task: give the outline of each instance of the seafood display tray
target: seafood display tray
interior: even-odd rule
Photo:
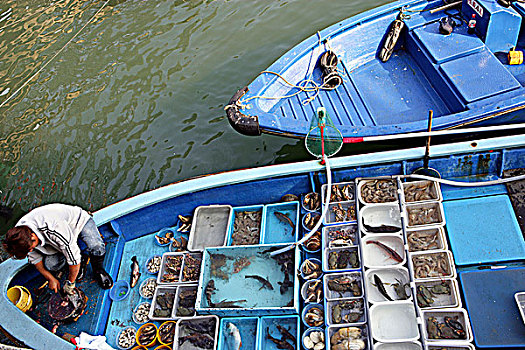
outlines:
[[[408,252],[419,252],[429,250],[448,250],[448,246],[443,226],[435,228],[419,229],[411,229],[406,231],[406,239],[408,247]],[[436,238],[431,242],[426,242],[421,238],[431,237],[428,239],[432,239],[431,236]]]
[[[195,209],[190,233],[188,241],[188,250],[193,251],[202,251],[204,248],[209,247],[224,246],[226,242],[227,236],[228,225],[233,214],[233,208],[229,205],[211,205],[209,206],[200,206]]]
[[[355,338],[356,339],[361,340],[364,344],[364,348],[351,346],[341,348],[346,349],[361,349],[372,350],[371,341],[369,331],[367,325],[335,325],[333,326],[328,326],[325,330],[325,337],[326,349],[329,350],[340,348],[332,345],[333,340],[332,337],[336,335],[340,330],[345,329],[352,328],[361,330],[361,335]],[[350,338],[346,333],[345,336],[340,339],[344,342],[346,340],[352,341],[354,338]]]
[[[456,270],[453,257],[451,252],[447,250],[431,250],[433,251],[428,251],[413,253],[409,253],[409,269],[411,273],[413,281],[426,281],[438,278],[456,278]],[[436,256],[438,255],[443,255],[447,256],[445,260],[448,266],[449,273],[439,275],[424,277],[419,277],[416,275],[418,270],[417,269],[414,262],[417,259],[426,256]]]
[[[213,329],[214,334],[213,339],[213,347],[209,348],[209,350],[213,350],[217,349],[218,338],[219,332],[219,318],[214,315],[209,315],[205,316],[197,316],[190,318],[185,318],[177,320],[175,328],[175,332],[173,344],[173,350],[197,349],[200,348],[191,344],[188,345],[189,341],[186,342],[179,346],[179,340],[188,334],[182,329],[185,323],[194,323],[201,324],[205,322],[215,322]]]
[[[322,260],[323,264],[323,271],[326,273],[336,272],[351,271],[356,271],[360,270],[362,265],[361,258],[360,250],[358,245],[353,246],[328,249],[323,249],[323,253],[324,255]],[[341,254],[346,254],[342,259]],[[338,266],[339,263],[343,264],[345,265]],[[337,264],[334,268],[332,264]]]
[[[281,244],[272,244],[273,245],[238,246],[211,248],[205,249],[197,296],[196,309],[199,314],[213,314],[221,316],[249,316],[276,315],[298,313],[299,303],[299,280],[296,272],[300,260],[299,249],[295,248],[285,253],[277,255],[276,258],[270,257],[269,252],[288,246]],[[281,294],[279,282],[283,282],[285,274],[283,270],[288,265],[288,276],[293,285]],[[216,305],[230,301],[232,304],[221,306]],[[287,259],[286,264],[278,259]],[[208,298],[212,301],[214,305],[209,305]],[[269,289],[268,282],[273,288]]]
[[[422,310],[423,327],[423,334],[424,338],[427,343],[433,343],[437,342],[447,344],[449,343],[454,344],[467,344],[473,341],[473,336],[469,318],[468,314],[465,309],[460,308],[450,309],[428,310]],[[429,337],[428,326],[429,318],[435,318],[438,322],[443,323],[443,318],[447,316],[455,318],[457,317],[457,321],[461,323],[465,332],[465,339],[447,339],[441,338],[437,339],[433,339]]]
[[[175,285],[190,284],[198,282],[198,279],[183,281],[183,273],[186,266],[187,256],[201,260],[201,268],[202,266],[202,253],[177,252],[167,252],[162,255],[161,267],[157,276],[157,286]],[[181,257],[182,261],[180,269],[179,274],[178,280],[173,282],[165,282],[161,281],[166,271],[166,262],[168,257]]]
[[[343,273],[337,273],[325,274],[323,277],[323,281],[325,301],[336,300],[340,300],[356,298],[363,297],[364,293],[363,288],[362,272],[345,272]],[[330,289],[329,282],[336,279],[340,280],[335,283],[341,286],[340,279],[345,279],[356,283],[358,288],[356,291],[359,290],[360,294],[347,291],[338,292]]]
[[[371,332],[372,338],[380,342],[400,342],[415,341],[420,338],[420,334],[417,319],[416,309],[412,301],[393,301],[388,303],[381,303],[372,305],[369,309],[370,320],[369,325]]]
[[[441,350],[445,349],[454,350],[461,350],[465,349],[470,350],[475,350],[476,348],[471,344],[457,344],[452,342],[443,344],[444,343],[438,343],[436,342],[431,345],[427,344],[425,348],[427,350]]]
[[[149,314],[149,319],[153,321],[160,321],[175,320],[184,317],[191,317],[195,316],[195,305],[193,305],[193,311],[191,314],[187,314],[181,315],[177,312],[179,305],[181,297],[181,292],[184,291],[193,290],[197,291],[198,284],[189,285],[171,286],[161,285],[157,287],[153,296]],[[169,315],[165,317],[160,317],[154,316],[154,311],[156,307],[157,303],[157,297],[160,292],[165,290],[172,290],[175,292],[173,302],[173,308],[169,311]]]
[[[333,247],[347,246],[345,244],[352,246],[359,245],[359,240],[358,227],[356,223],[352,223],[348,224],[345,224],[329,226],[325,226],[322,231],[322,247],[325,249],[332,248],[329,244],[339,242],[339,245],[334,245]],[[331,236],[335,236],[333,240]],[[346,238],[339,238],[344,237]]]
[[[434,181],[428,181],[425,180],[421,181],[417,181],[403,182],[402,184],[405,201],[407,203],[422,203],[434,201],[442,201],[442,195],[440,187],[438,183]],[[425,199],[417,198],[417,193],[413,198],[406,193],[411,189],[415,187],[420,188],[428,187],[430,199]]]
[[[407,260],[405,246],[402,237],[396,234],[379,234],[375,235],[368,235],[362,238],[361,241],[362,263],[365,268],[379,268],[401,266],[405,264]],[[396,257],[402,261],[395,260],[388,250],[390,249],[399,255]]]
[[[423,306],[419,305],[419,297],[418,300],[418,304],[417,304],[420,309],[426,309],[433,308],[431,309],[446,308],[458,308],[462,307],[461,298],[459,292],[459,287],[456,279],[452,278],[444,278],[442,279],[438,279],[423,281],[419,281],[413,282],[413,291],[414,295],[418,296],[418,287],[422,286],[427,288],[431,288],[437,285],[443,284],[447,285],[450,289],[450,295],[446,294],[432,293],[430,297],[434,300],[430,306]]]
[[[402,232],[401,214],[399,206],[397,203],[382,203],[384,204],[379,204],[363,206],[358,212],[358,220],[361,232],[366,235],[373,235],[389,233],[392,234],[401,234]],[[376,228],[375,232],[371,232],[369,228]],[[400,228],[398,230],[392,229],[396,227]]]
[[[340,202],[345,200],[335,200],[334,196],[334,192],[335,186],[342,191],[345,190],[344,193],[347,197],[347,201],[355,201],[355,182],[353,181],[351,182],[344,182],[336,183],[332,184],[331,192],[331,198],[330,202]],[[322,203],[326,203],[327,184],[323,184],[321,187],[321,197]]]
[[[366,293],[368,302],[373,304],[377,303],[386,302],[389,300],[379,291],[377,284],[374,280],[374,276],[377,275],[384,285],[386,294],[394,300],[392,301],[413,300],[412,292],[409,287],[410,281],[410,277],[408,269],[402,266],[401,267],[397,267],[373,269],[368,269],[364,275]],[[405,292],[409,299],[401,299],[401,298],[396,290],[395,282],[400,285],[396,288],[402,288],[406,285]]]
[[[385,178],[386,177],[381,177],[377,178],[367,178],[355,179],[358,181],[356,190],[357,194],[357,198],[360,203],[365,206],[380,204],[392,204],[399,205],[398,195],[397,191],[398,187],[396,179],[393,179],[389,177]],[[363,187],[369,183],[378,181],[383,183],[386,182],[392,182],[394,187],[393,191],[390,191],[391,199],[383,201],[379,201],[379,198],[383,198],[385,197],[378,192],[378,202],[365,201],[363,197]]]
[[[258,230],[258,241],[253,244],[258,244],[262,243],[262,237],[265,225],[265,214],[264,205],[255,205],[251,206],[233,207],[233,214],[229,223],[228,230],[226,246],[240,245],[244,244],[235,244],[233,237],[235,234],[235,224],[237,213],[249,212],[250,213],[256,212],[260,212],[260,220]],[[253,227],[246,227],[247,230],[256,229]]]
[[[406,205],[407,219],[407,229],[424,228],[428,228],[440,226],[445,226],[445,219],[443,206],[442,202],[432,201],[434,202],[418,203],[411,203]],[[434,220],[430,222],[427,222],[428,220],[422,223],[414,222],[415,218],[420,217],[416,214],[419,212],[425,212],[428,218],[433,218]],[[434,211],[433,215],[429,215],[430,211]]]
[[[378,342],[374,344],[374,350],[422,350],[423,348],[420,342],[419,341],[415,341],[414,342],[410,342],[388,343],[384,343]]]
[[[281,334],[277,326],[282,327],[292,334],[298,340],[293,345],[295,349],[300,349],[300,338],[299,334],[300,330],[299,319],[298,315],[285,315],[281,316],[244,317],[231,317],[221,318],[218,341],[218,350],[228,350],[232,349],[228,345],[230,341],[226,326],[231,322],[239,330],[242,343],[242,349],[251,350],[261,349],[270,350],[279,350],[276,344],[267,338],[268,330],[273,338],[281,339]]]

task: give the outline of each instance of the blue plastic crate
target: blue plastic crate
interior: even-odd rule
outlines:
[[[265,220],[265,227],[263,232],[262,243],[265,244],[290,243],[297,241],[298,233],[299,211],[299,201],[293,201],[291,202],[279,203],[266,205]],[[291,225],[288,224],[277,217],[276,212],[282,213],[290,218],[295,227],[292,229]]]
[[[231,247],[232,243],[232,235],[234,231],[234,225],[236,213],[240,212],[253,211],[251,212],[257,211],[261,211],[261,220],[259,230],[259,239],[258,243],[262,243],[262,236],[264,231],[265,221],[265,209],[264,205],[253,205],[251,206],[233,207],[233,212],[232,217],[229,223],[228,231],[227,236],[227,241],[226,245]]]
[[[490,263],[525,259],[525,243],[509,198],[506,194],[493,196],[447,201],[443,203],[450,245],[456,265],[464,265]]]
[[[218,343],[217,350],[232,350],[228,345],[228,333],[227,327],[228,323],[234,324],[239,330],[241,336],[242,346],[242,350],[255,350],[259,349],[259,346],[257,333],[259,321],[259,318],[255,317],[238,317],[233,318],[222,318],[220,322],[220,327],[218,339]]]
[[[460,272],[459,276],[465,299],[465,305],[470,318],[475,343],[477,348],[502,348],[507,347],[525,348],[525,328],[514,298],[515,292],[525,291],[525,267],[491,270],[479,270]]]
[[[300,338],[299,333],[300,329],[299,318],[297,315],[288,315],[284,316],[266,316],[260,318],[258,330],[258,338],[259,350],[279,350],[276,344],[267,338],[268,330],[273,338],[281,339],[281,334],[277,328],[277,325],[283,327],[293,335],[295,336],[297,341],[294,345],[294,349],[300,349]]]

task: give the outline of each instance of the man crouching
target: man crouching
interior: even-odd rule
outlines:
[[[82,254],[77,242],[79,238],[86,244],[90,259],[95,279],[104,290],[112,287],[113,281],[111,277],[104,269],[105,245],[96,225],[90,214],[79,207],[57,203],[42,206],[34,209],[22,217],[15,226],[7,231],[3,244],[4,249],[13,259],[22,259],[27,258],[46,279],[49,283],[49,288],[56,292],[60,289],[60,283],[51,272],[59,271],[67,263],[69,267],[69,275],[62,289],[68,294],[73,294],[75,286],[75,282],[83,277],[88,257]]]

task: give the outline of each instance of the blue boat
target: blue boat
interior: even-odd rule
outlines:
[[[157,284],[156,294],[180,295],[188,290],[198,291],[194,307],[199,316],[180,318],[174,312],[160,315],[152,323],[157,327],[166,321],[174,320],[179,330],[187,323],[213,319],[215,339],[211,349],[230,350],[228,331],[231,323],[240,331],[243,347],[256,350],[278,349],[270,338],[282,341],[277,324],[292,333],[296,341],[286,340],[289,348],[300,349],[305,338],[317,329],[325,334],[326,349],[335,350],[334,338],[346,332],[359,335],[355,339],[347,335],[361,349],[389,349],[399,345],[409,349],[428,349],[525,348],[525,326],[514,293],[525,291],[525,242],[523,238],[523,181],[504,183],[499,179],[514,179],[525,170],[525,136],[509,136],[499,138],[432,146],[429,166],[439,171],[445,181],[428,186],[404,177],[422,166],[425,148],[417,148],[329,159],[330,178],[318,160],[262,167],[221,173],[171,184],[113,204],[94,213],[94,218],[107,243],[106,268],[115,281],[129,280],[131,258],[136,255],[142,274],[137,285],[121,301],[113,300],[89,278],[78,284],[88,298],[86,310],[76,321],[67,323],[55,322],[46,315],[46,304],[39,299],[39,288],[45,280],[25,261],[8,259],[0,265],[0,327],[13,338],[33,349],[75,349],[65,338],[84,332],[93,335],[105,335],[107,343],[116,348],[118,336],[127,326],[137,330],[144,321],[132,316],[138,305],[151,300],[140,295],[140,287],[149,277],[161,282],[164,277],[147,274],[148,260],[154,256],[175,257],[190,254],[191,258],[202,257],[201,274],[179,284]],[[286,264],[264,264],[263,257],[273,261],[266,251],[288,247],[312,229],[309,220],[325,209],[309,204],[308,193],[319,193],[330,200],[322,231],[322,247],[306,245],[289,250],[294,273],[290,278],[291,288],[281,293],[280,273]],[[411,236],[419,224],[411,215],[421,210],[431,216],[435,209],[439,211],[436,221],[422,223],[425,232],[435,230],[440,232],[427,251],[417,252],[404,249],[412,244]],[[248,216],[257,211],[262,213],[259,236],[247,245],[235,245],[235,221],[238,213]],[[188,245],[192,252],[170,253],[170,247],[156,240],[155,236],[170,232],[178,237],[192,214],[193,218]],[[26,287],[33,299],[32,308],[23,313],[7,296],[7,291],[18,286]],[[334,306],[342,301],[361,306],[360,314],[346,324],[333,314]],[[376,204],[374,195],[368,200],[367,185],[382,190],[386,180],[400,186],[385,203]],[[208,221],[199,228],[216,243],[211,247],[192,237],[200,214],[204,217],[221,216],[223,221]],[[324,285],[322,295],[314,296],[307,305],[302,293],[309,279],[317,277]],[[446,322],[445,315],[460,324],[453,334],[432,334],[431,322]],[[437,278],[432,279],[433,267],[418,269],[420,259],[432,259],[432,254],[447,261]],[[444,292],[437,288],[423,303],[418,296],[419,286],[431,288],[448,282]],[[309,328],[305,325],[318,319],[305,317],[315,307],[325,311],[317,328]],[[406,297],[396,296],[390,279],[394,276],[405,283]],[[385,282],[385,292],[395,301],[389,302],[371,279],[375,274]],[[456,186],[446,181],[473,182],[494,181],[490,186]],[[342,241],[332,233],[353,229],[352,243]],[[428,198],[417,195],[411,200],[410,187],[430,189]],[[380,242],[398,252],[376,259],[383,248],[372,241]],[[331,289],[332,283],[343,287],[350,279],[357,289]],[[212,277],[217,291],[209,299],[207,291]],[[333,252],[358,259],[332,260]],[[220,305],[233,300],[238,307]],[[232,268],[226,279],[220,273]],[[222,257],[222,265],[213,262]],[[253,272],[262,278],[250,277]],[[147,348],[159,346],[158,341]]]
[[[287,52],[246,86],[235,93],[226,108],[229,123],[238,132],[247,135],[273,134],[290,137],[304,138],[310,131],[317,107],[325,107],[335,126],[345,138],[375,136],[422,131],[427,129],[429,110],[433,111],[433,130],[475,126],[517,123],[525,120],[524,65],[510,64],[507,56],[521,55],[524,45],[525,5],[514,1],[510,7],[504,7],[496,0],[462,0],[461,6],[447,7],[451,1],[400,0],[365,12],[344,20],[314,34]],[[391,40],[390,30],[397,31],[397,42]],[[443,35],[441,31],[452,31]]]

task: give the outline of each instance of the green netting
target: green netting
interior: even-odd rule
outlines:
[[[328,114],[326,112],[325,108],[319,107],[310,125],[310,130],[305,139],[305,145],[309,153],[316,157],[322,158],[323,152],[322,148],[324,140],[324,154],[328,157],[337,153],[341,148],[343,144],[343,138],[341,133],[334,125]],[[323,135],[321,136],[321,130]]]

